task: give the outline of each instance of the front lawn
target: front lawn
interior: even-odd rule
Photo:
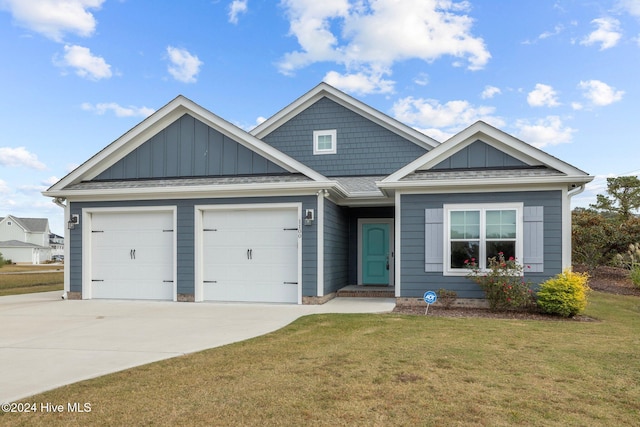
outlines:
[[[0,296],[52,291],[63,289],[64,277],[64,267],[60,265],[50,264],[45,265],[6,265],[0,268]]]
[[[398,314],[366,315],[317,315],[305,317],[277,332],[240,343],[164,361],[67,386],[22,401],[59,404],[90,403],[91,412],[73,413],[0,414],[1,425],[248,425],[329,425],[422,425],[501,426],[514,425],[547,426],[636,426],[640,417],[640,297],[622,296],[593,292],[586,315],[599,321],[549,321],[430,317]]]

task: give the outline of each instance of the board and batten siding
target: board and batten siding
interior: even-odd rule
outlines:
[[[531,222],[529,226],[525,220],[523,237],[527,240],[527,235],[536,234],[533,230],[526,231],[530,225],[539,226],[535,213],[542,214],[543,240],[542,252],[537,253],[543,256],[543,271],[526,272],[526,278],[535,283],[539,283],[562,271],[562,191],[534,191],[528,192],[442,194],[401,194],[401,297],[421,298],[426,290],[448,289],[456,291],[459,298],[484,298],[484,293],[475,283],[465,277],[455,276],[443,276],[442,267],[438,268],[435,261],[438,256],[442,265],[444,249],[442,224],[443,206],[447,204],[500,203],[522,202],[524,206],[524,216]],[[439,253],[432,250],[431,259],[426,259],[426,227],[430,227],[435,235],[439,233],[438,242],[429,242],[430,246],[438,245],[442,248]],[[526,248],[525,253],[532,255]]]
[[[136,179],[182,177],[223,176],[286,173],[284,169],[216,130],[186,114],[174,122],[93,179],[95,180]]]
[[[525,167],[529,165],[479,140],[478,140],[455,153],[440,163],[434,166],[431,170],[468,169],[473,168],[520,167]]]
[[[322,98],[262,139],[270,145],[326,176],[386,175],[394,172],[427,152],[425,149],[327,98]],[[337,130],[337,154],[313,155],[313,130]]]
[[[177,252],[176,256],[177,272],[177,294],[182,295],[195,295],[195,249],[194,244],[195,234],[195,205],[255,204],[268,203],[302,203],[302,210],[309,209],[317,209],[317,197],[313,196],[287,197],[262,197],[162,200],[124,201],[102,202],[70,202],[70,213],[82,216],[82,209],[101,208],[122,208],[168,206],[177,206],[177,236]],[[316,296],[317,290],[317,239],[316,224],[309,226],[302,225],[302,275],[303,279],[302,296]],[[82,222],[70,231],[70,259],[67,264],[70,271],[70,291],[82,293],[82,255],[83,251],[82,230]]]

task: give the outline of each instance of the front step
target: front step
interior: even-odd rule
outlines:
[[[349,285],[337,291],[336,297],[351,297],[374,298],[395,298],[395,291],[393,287],[385,286],[377,286],[355,285]]]

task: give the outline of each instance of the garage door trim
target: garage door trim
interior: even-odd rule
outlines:
[[[82,208],[82,223],[81,221],[82,232],[82,299],[92,299],[92,220],[93,214],[102,213],[124,213],[157,212],[166,212],[171,214],[173,224],[172,253],[173,264],[172,269],[172,278],[173,284],[172,297],[173,301],[177,301],[177,206],[151,206],[147,207],[115,207],[93,208]]]
[[[297,304],[302,304],[302,241],[301,237],[302,229],[301,217],[302,213],[302,203],[251,203],[247,204],[202,205],[196,205],[194,211],[195,216],[194,223],[195,234],[194,238],[195,264],[195,302],[202,302],[204,299],[204,285],[203,270],[204,266],[203,255],[204,233],[203,218],[205,211],[242,210],[251,210],[255,211],[264,210],[285,209],[296,210],[298,221],[298,237],[297,260]]]

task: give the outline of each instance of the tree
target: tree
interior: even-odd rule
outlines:
[[[613,214],[619,219],[624,221],[634,217],[634,213],[640,208],[640,179],[636,176],[620,176],[622,177],[607,178],[607,195],[598,194],[596,203],[591,205],[591,207],[605,214]]]

